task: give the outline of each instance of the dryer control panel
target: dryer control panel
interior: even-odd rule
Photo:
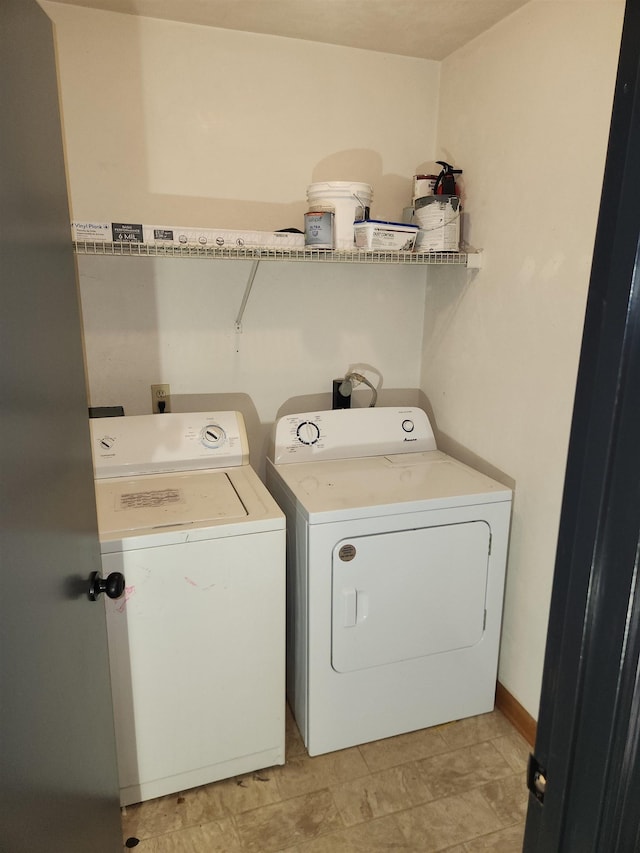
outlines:
[[[174,413],[89,419],[95,477],[101,478],[231,467],[248,464],[249,456],[247,436],[242,414],[238,412],[204,412],[200,413]]]
[[[436,450],[436,443],[432,427],[426,413],[417,407],[382,407],[361,409],[343,409],[288,415],[279,419],[275,426],[274,443],[272,459],[276,464],[387,455]]]

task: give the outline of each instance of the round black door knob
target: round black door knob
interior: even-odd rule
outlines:
[[[107,597],[113,599],[117,599],[123,594],[125,587],[125,579],[123,574],[119,572],[111,572],[105,580],[97,571],[90,574],[88,596],[91,601],[95,601],[102,593],[106,593]]]

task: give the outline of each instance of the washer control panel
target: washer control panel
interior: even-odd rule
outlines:
[[[206,412],[202,413],[174,413],[89,419],[95,477],[99,478],[231,467],[247,464],[249,455],[246,431],[242,414],[238,412]]]
[[[288,415],[279,419],[275,426],[273,454],[272,458],[275,463],[298,462],[396,454],[410,452],[422,452],[436,449],[435,436],[425,411],[415,407],[381,407],[362,409],[343,409]]]

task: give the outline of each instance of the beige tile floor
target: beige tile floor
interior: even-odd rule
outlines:
[[[129,807],[123,812],[123,838],[137,838],[136,853],[367,853],[431,853],[436,850],[451,853],[521,853],[527,798],[525,775],[529,747],[498,710],[483,715],[312,758],[308,757],[292,717],[288,714],[286,764]]]

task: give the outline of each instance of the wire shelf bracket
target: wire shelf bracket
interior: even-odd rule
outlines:
[[[235,321],[235,327],[236,333],[241,334],[242,332],[242,319],[248,301],[260,260],[254,260],[245,289],[237,317]]]

